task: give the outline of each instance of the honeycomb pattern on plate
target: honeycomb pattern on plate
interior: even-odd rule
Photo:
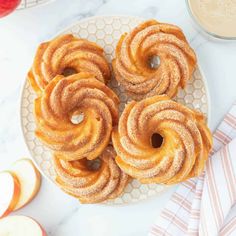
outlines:
[[[17,10],[25,9],[36,6],[40,4],[46,3],[47,2],[51,0],[22,0],[20,4],[17,9],[19,9]]]
[[[84,20],[77,23],[75,25],[64,31],[61,33],[72,33],[79,37],[86,38],[97,43],[104,48],[106,56],[109,61],[113,58],[116,44],[121,34],[127,31],[129,31],[142,21],[142,18],[126,17],[95,17]],[[36,96],[26,80],[22,95],[21,108],[22,129],[26,143],[31,153],[33,159],[43,174],[49,179],[54,180],[55,175],[51,161],[51,154],[49,150],[38,141],[34,135],[35,124],[33,114],[33,101]],[[190,107],[200,110],[207,115],[208,113],[208,99],[204,81],[201,73],[198,67],[193,76],[192,80],[188,82],[186,89],[179,92],[175,99],[179,102],[185,104]],[[108,202],[108,204],[123,204],[140,201],[156,195],[168,188],[164,185],[152,184],[145,185],[140,183],[136,180],[132,180],[128,185],[123,196]],[[117,93],[121,100],[120,111],[122,111],[128,99],[125,93],[118,85],[113,77],[109,85],[116,93]]]

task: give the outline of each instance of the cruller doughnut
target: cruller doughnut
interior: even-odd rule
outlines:
[[[100,166],[93,169],[88,165],[88,161],[85,159],[69,162],[62,159],[60,154],[54,155],[54,167],[57,176],[56,179],[57,184],[67,193],[79,199],[81,203],[96,203],[104,201],[110,199],[114,199],[122,194],[129,180],[128,175],[123,172],[116,164],[115,159],[116,154],[112,146],[108,146],[100,156],[97,160],[100,160]],[[93,165],[96,167],[96,163]]]
[[[143,183],[155,183],[174,184],[185,180],[191,177],[198,176],[203,170],[210,151],[212,146],[212,135],[206,124],[204,116],[199,112],[192,109],[188,108],[183,105],[171,100],[165,94],[144,99],[139,102],[130,102],[125,108],[120,118],[118,127],[113,130],[112,138],[114,147],[117,153],[116,162],[123,171],[133,177],[138,179]],[[158,145],[154,147],[152,139],[155,135],[159,137]]]
[[[36,129],[35,134],[44,144],[53,150],[64,153],[64,157],[68,160],[75,160],[83,158],[93,159],[100,155],[104,149],[109,144],[112,128],[112,127],[118,123],[118,111],[119,99],[115,93],[103,83],[95,79],[96,78],[92,75],[83,72],[66,77],[57,76],[51,81],[42,93],[42,95],[35,100],[35,112]]]
[[[179,27],[170,24],[160,23],[155,20],[149,20],[139,25],[130,32],[122,35],[117,45],[115,58],[112,64],[116,79],[125,89],[129,96],[136,100],[140,100],[144,98],[156,95],[165,94],[171,97],[175,96],[179,87],[184,88],[191,77],[196,65],[196,56],[193,50],[189,45],[182,31]],[[159,65],[155,66],[155,61],[157,62],[159,57]]]
[[[95,43],[89,41],[85,39],[78,38],[70,34],[65,34],[57,37],[51,41],[42,43],[38,48],[36,53],[32,67],[28,74],[28,79],[33,89],[40,95],[42,91],[53,78],[58,75],[71,73],[86,72],[93,74],[96,78],[102,82],[107,83],[111,76],[110,71],[109,65],[104,55],[103,49]]]

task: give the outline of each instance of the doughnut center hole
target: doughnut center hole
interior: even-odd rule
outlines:
[[[94,160],[87,160],[86,165],[89,170],[94,171],[98,170],[101,166],[101,160],[98,158]]]
[[[84,113],[83,112],[79,113],[75,112],[77,113],[72,114],[71,119],[70,119],[72,124],[78,125],[78,124],[82,123],[85,117]]]
[[[164,140],[162,136],[160,134],[156,133],[154,133],[151,137],[151,144],[153,148],[157,148],[161,147],[162,143],[163,145],[163,140]]]
[[[66,77],[77,73],[77,71],[73,68],[68,67],[66,68],[62,71],[62,75]]]
[[[155,55],[154,55],[150,57],[148,61],[148,64],[151,69],[157,69],[160,65],[161,61],[159,56]]]

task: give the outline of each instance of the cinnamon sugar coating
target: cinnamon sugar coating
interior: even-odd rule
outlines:
[[[83,72],[66,77],[60,76],[56,76],[48,85],[42,93],[42,95],[35,100],[35,112],[36,129],[35,134],[43,143],[53,150],[63,153],[67,160],[75,160],[83,158],[93,159],[100,155],[109,142],[113,125],[116,125],[118,121],[118,109],[119,99],[115,93],[103,83],[95,79],[93,75]],[[83,120],[77,124],[71,123],[72,116],[82,114],[83,114]]]
[[[88,72],[94,75],[99,81],[106,83],[110,79],[111,75],[108,63],[105,58],[102,48],[95,43],[89,41],[85,39],[78,38],[70,34],[66,34],[57,37],[51,41],[42,43],[38,48],[36,53],[32,67],[28,74],[28,79],[33,89],[40,95],[42,91],[47,85],[55,76],[63,74],[64,70],[71,69],[78,73],[79,72]]]
[[[126,106],[120,118],[118,127],[115,128],[112,135],[113,144],[117,153],[116,162],[123,171],[133,177],[138,179],[143,183],[157,183],[172,184],[180,182],[192,177],[197,176],[203,171],[205,164],[212,146],[212,136],[210,131],[206,124],[204,116],[200,112],[193,110],[171,100],[166,95],[149,97],[139,102],[133,101]],[[157,148],[154,148],[150,139],[154,133],[160,134],[163,139],[161,146]]]
[[[156,95],[165,94],[171,97],[175,96],[179,87],[184,88],[187,82],[191,77],[196,65],[196,56],[193,50],[189,45],[182,31],[179,27],[170,24],[160,23],[155,20],[149,20],[139,25],[129,33],[122,35],[116,47],[116,56],[112,63],[116,79],[124,88],[128,94],[130,96],[135,100],[140,100],[144,98]],[[150,68],[150,59],[155,56],[160,57],[160,65],[156,68]]]
[[[56,180],[57,184],[67,193],[79,199],[81,203],[96,203],[115,198],[122,194],[129,180],[128,175],[123,172],[116,164],[115,159],[116,154],[114,150],[110,145],[104,151],[99,158],[100,162],[100,167],[95,170],[88,168],[87,161],[86,159],[79,160],[70,162],[61,159],[62,155],[59,154],[54,156],[54,167],[57,175]]]

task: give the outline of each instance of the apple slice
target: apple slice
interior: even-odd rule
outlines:
[[[5,216],[9,214],[15,207],[18,201],[20,194],[20,188],[18,180],[14,174],[8,171],[5,171],[0,173],[0,218]]]
[[[17,215],[13,216],[9,216],[2,219],[0,219],[0,235],[11,236],[45,236],[47,235],[45,230],[42,228],[40,224],[33,219],[29,217],[20,215]]]
[[[21,0],[0,0],[0,17],[6,16],[7,15],[16,9],[16,7],[20,4]]]
[[[21,208],[31,201],[34,198],[38,191],[40,187],[41,181],[41,176],[31,160],[27,159],[23,159],[16,161],[12,166],[11,170],[17,177],[19,181],[21,190],[19,199],[14,209],[15,210],[17,210]]]

